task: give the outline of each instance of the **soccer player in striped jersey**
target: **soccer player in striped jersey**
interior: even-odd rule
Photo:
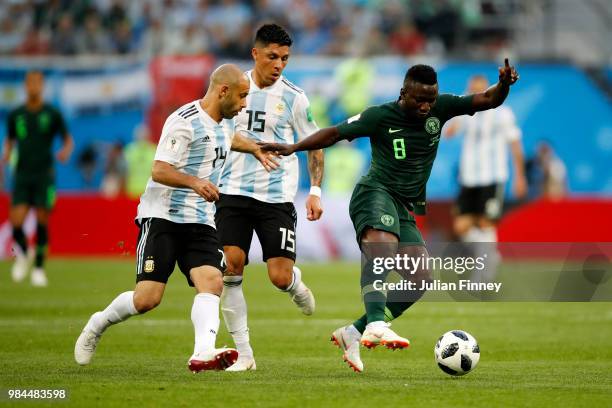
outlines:
[[[364,367],[360,357],[359,344],[371,348],[380,345],[393,349],[409,347],[410,342],[393,331],[388,323],[401,315],[425,293],[419,287],[430,279],[428,269],[422,266],[399,277],[415,282],[417,290],[385,290],[374,283],[396,273],[384,270],[380,275],[372,268],[375,258],[392,258],[398,255],[413,258],[423,258],[429,255],[412,213],[424,215],[426,207],[426,187],[437,152],[442,127],[450,118],[495,108],[503,103],[510,91],[510,86],[518,80],[518,75],[506,58],[505,65],[499,69],[499,83],[477,94],[465,96],[438,93],[437,73],[431,66],[415,65],[407,71],[398,100],[369,108],[336,126],[323,129],[293,145],[275,143],[262,145],[262,149],[284,155],[290,155],[296,152],[325,148],[345,139],[350,141],[358,137],[369,137],[372,150],[372,161],[370,170],[358,183],[352,195],[349,210],[364,261],[361,273],[362,294],[366,313],[354,322],[333,332],[332,339],[343,351],[343,358],[355,371],[361,372]]]
[[[505,184],[509,177],[507,158],[509,146],[512,158],[514,173],[514,193],[517,199],[523,198],[527,192],[527,182],[525,177],[523,151],[521,140],[521,131],[516,122],[515,116],[510,107],[501,106],[495,109],[476,113],[472,116],[459,117],[452,121],[444,132],[447,137],[451,137],[459,132],[463,133],[462,149],[460,163],[459,179],[461,188],[456,205],[457,215],[454,221],[454,230],[456,235],[465,242],[478,242],[493,243],[497,242],[496,222],[502,213]],[[473,94],[483,92],[489,85],[487,78],[481,74],[471,78],[468,84],[468,93]],[[485,269],[491,273],[496,269],[492,266]],[[489,275],[486,279],[493,278]]]
[[[301,280],[301,271],[294,265],[296,256],[296,213],[293,203],[298,183],[298,157],[294,155],[284,158],[276,171],[268,173],[258,162],[248,155],[230,152],[221,177],[221,195],[217,207],[216,219],[221,243],[224,249],[227,263],[221,306],[226,325],[233,338],[240,355],[238,362],[227,371],[242,371],[256,369],[255,362],[249,340],[246,303],[242,290],[242,275],[246,264],[253,233],[257,233],[262,246],[263,259],[267,264],[269,278],[277,288],[287,293],[304,314],[309,315],[314,312],[315,305],[314,296]],[[288,62],[292,40],[283,28],[274,24],[265,24],[257,30],[253,50],[254,68],[246,73],[252,81],[246,108],[236,118],[238,131],[254,141],[263,142],[293,143],[318,130],[310,111],[308,99],[303,91],[283,77],[282,73]],[[311,190],[306,202],[307,218],[312,221],[319,219],[322,213],[320,198],[323,172],[323,154],[320,149],[308,153],[308,167],[310,174]]]
[[[189,369],[194,372],[213,369],[223,369],[235,362],[238,356],[236,349],[216,348],[215,342],[219,324],[219,305],[222,288],[222,272],[225,262],[222,249],[218,241],[214,220],[214,203],[219,195],[217,185],[228,150],[232,149],[253,154],[268,169],[274,168],[275,163],[262,153],[255,143],[235,133],[234,117],[246,106],[246,97],[249,91],[249,79],[236,65],[226,64],[216,69],[211,76],[209,88],[204,98],[184,105],[168,117],[164,125],[156,154],[151,177],[141,198],[136,219],[140,231],[137,248],[136,286],[134,290],[120,294],[102,311],[93,314],[84,328],[75,345],[75,361],[81,365],[89,364],[102,334],[109,326],[123,321],[136,314],[142,314],[156,307],[161,301],[167,281],[177,262],[190,287],[194,286],[197,293],[194,300],[191,315],[195,331],[194,352],[188,362]]]

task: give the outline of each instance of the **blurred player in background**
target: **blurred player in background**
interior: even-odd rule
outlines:
[[[192,372],[214,369],[223,369],[235,362],[238,356],[235,349],[216,348],[215,342],[219,324],[219,297],[223,288],[222,273],[225,263],[222,249],[218,241],[214,220],[215,208],[213,202],[218,200],[219,194],[217,186],[227,152],[230,148],[254,154],[268,170],[273,165],[252,141],[235,134],[234,116],[245,107],[249,86],[249,78],[235,65],[225,64],[216,69],[211,76],[209,88],[204,98],[184,105],[168,117],[163,128],[156,154],[151,177],[141,198],[136,219],[140,229],[137,248],[136,286],[134,290],[122,293],[113,300],[107,308],[92,315],[75,344],[75,361],[82,365],[89,364],[102,334],[109,326],[121,322],[134,315],[144,313],[156,307],[161,301],[167,281],[177,264],[191,286],[195,286],[197,294],[194,299],[191,316],[195,331],[194,353],[187,364]]]
[[[460,132],[464,135],[463,139],[459,173],[460,191],[456,204],[456,215],[453,226],[455,234],[461,241],[475,243],[477,253],[488,253],[487,266],[478,280],[493,281],[499,260],[496,248],[497,236],[496,224],[502,213],[505,187],[509,175],[507,159],[509,146],[512,159],[514,174],[514,194],[517,199],[525,199],[527,192],[527,183],[520,129],[516,123],[515,115],[509,107],[501,106],[497,108],[477,113],[471,117],[465,116],[454,119],[445,130],[445,136],[451,137]],[[490,84],[484,75],[475,75],[468,81],[468,94],[482,93]]]
[[[293,202],[297,190],[299,171],[297,155],[283,159],[278,170],[268,174],[263,166],[248,155],[230,152],[221,179],[221,195],[217,207],[216,219],[221,243],[224,249],[227,263],[222,300],[222,310],[227,329],[232,335],[240,356],[237,363],[227,371],[244,371],[256,368],[247,325],[247,307],[242,288],[243,275],[254,230],[260,241],[270,280],[279,289],[288,293],[295,304],[307,315],[313,314],[315,307],[314,296],[301,280],[301,271],[294,265],[296,257],[296,213]],[[293,143],[318,130],[310,110],[308,99],[303,91],[283,77],[282,73],[288,62],[292,40],[283,28],[274,24],[265,24],[257,30],[253,50],[254,68],[246,73],[252,81],[246,108],[236,119],[238,131],[254,141]],[[307,216],[310,221],[318,220],[322,214],[320,185],[323,177],[323,151],[317,150],[308,153],[308,168],[310,173],[311,189],[306,202]]]
[[[393,257],[398,253],[413,258],[429,256],[424,242],[411,211],[424,215],[426,202],[426,186],[436,155],[442,127],[452,117],[495,108],[501,105],[508,95],[510,86],[518,80],[518,75],[506,58],[505,67],[499,68],[499,83],[481,92],[470,96],[439,95],[436,70],[426,65],[415,65],[407,71],[398,101],[368,108],[337,126],[323,129],[294,145],[278,144],[265,144],[261,148],[287,156],[297,151],[321,149],[332,145],[343,139],[350,140],[360,137],[369,137],[372,148],[371,168],[354,189],[350,205],[350,214],[356,233],[356,237],[366,261],[362,269],[361,284],[366,313],[352,324],[335,330],[331,339],[344,350],[343,358],[355,371],[361,372],[364,367],[359,355],[359,343],[369,348],[382,345],[392,349],[409,347],[410,342],[390,329],[388,322],[398,317],[423,295],[423,291],[378,290],[374,281],[386,279],[384,275],[374,273],[371,260],[375,257]],[[412,272],[419,289],[422,281],[430,280],[428,270],[420,268]],[[403,280],[412,278],[402,275]]]
[[[9,162],[13,148],[17,146],[18,157],[14,177],[14,186],[12,194],[12,204],[9,217],[13,228],[13,236],[15,243],[15,260],[12,270],[12,277],[15,282],[19,282],[26,278],[29,269],[28,244],[22,227],[30,208],[35,207],[37,220],[36,235],[35,263],[31,276],[31,283],[35,286],[46,286],[48,281],[44,271],[44,264],[48,241],[48,224],[50,212],[55,202],[55,175],[52,150],[54,138],[58,135],[62,138],[62,146],[56,156],[57,160],[64,164],[69,158],[74,146],[73,140],[67,129],[64,119],[58,110],[44,101],[44,74],[39,71],[29,71],[25,79],[26,103],[9,113],[7,121],[7,136],[4,143],[3,160],[5,164]]]

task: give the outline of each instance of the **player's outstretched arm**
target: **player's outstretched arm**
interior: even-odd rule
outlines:
[[[237,133],[232,140],[231,150],[251,154],[259,161],[268,172],[278,168],[279,164],[275,159],[276,155],[271,152],[264,152],[257,143],[252,140]]]
[[[338,128],[333,126],[327,128],[321,129],[298,143],[290,145],[286,144],[268,143],[258,143],[263,151],[269,151],[274,152],[279,155],[287,156],[299,151],[306,151],[322,149],[330,146],[338,142],[341,138]]]
[[[473,95],[473,107],[475,111],[481,111],[495,108],[501,105],[509,94],[510,86],[518,81],[519,76],[514,66],[510,66],[508,58],[506,58],[504,67],[499,67],[499,82],[488,89],[484,92]]]
[[[178,171],[175,167],[168,163],[160,160],[155,160],[153,165],[152,174],[152,180],[158,183],[177,188],[189,188],[193,190],[199,195],[210,202],[219,200],[219,192],[217,186],[205,179],[200,179],[194,176]]]

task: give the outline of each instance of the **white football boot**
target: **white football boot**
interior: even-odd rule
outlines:
[[[188,362],[188,369],[194,373],[196,373],[205,370],[224,370],[234,364],[238,359],[238,354],[237,350],[230,348],[216,348],[205,352],[192,354]]]
[[[240,355],[235,363],[226,369],[225,371],[235,372],[246,371],[250,371],[248,370],[255,371],[256,369],[256,364],[254,359],[251,355],[250,357],[246,356]]]
[[[31,284],[36,287],[46,287],[48,284],[48,280],[46,276],[45,271],[41,268],[34,268],[31,274]]]
[[[332,333],[331,340],[333,343],[343,350],[343,360],[356,372],[362,372],[364,368],[363,362],[361,361],[359,348],[361,335],[352,325],[339,328]]]
[[[97,315],[102,313],[100,312],[95,312],[90,318],[90,319],[78,338],[75,344],[74,354],[75,360],[79,365],[88,365],[91,361],[101,337],[101,335],[95,333],[89,328],[90,326],[89,322]]]
[[[392,330],[390,328],[391,324],[380,321],[381,322],[374,322],[367,325],[360,342],[364,346],[370,349],[380,345],[382,345],[391,350],[406,348],[410,346],[410,341],[407,339],[400,336]]]
[[[303,314],[308,316],[313,314],[315,310],[315,300],[314,296],[312,292],[301,280],[301,271],[298,267],[294,266],[293,271],[296,275],[300,277],[300,282],[297,288],[290,293],[292,301],[296,304]]]

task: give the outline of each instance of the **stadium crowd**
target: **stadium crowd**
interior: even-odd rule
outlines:
[[[514,1],[502,2],[490,0],[237,0],[12,0],[0,2],[0,55],[107,55],[138,54],[148,57],[159,55],[191,55],[209,52],[223,58],[243,58],[248,54],[253,31],[261,22],[272,20],[287,27],[295,38],[294,53],[325,55],[378,55],[390,53],[404,55],[449,53],[484,36],[477,35],[486,25],[481,23],[487,18],[508,12],[514,5]],[[488,33],[484,49],[494,49],[504,45],[505,34],[503,30],[498,33]]]

